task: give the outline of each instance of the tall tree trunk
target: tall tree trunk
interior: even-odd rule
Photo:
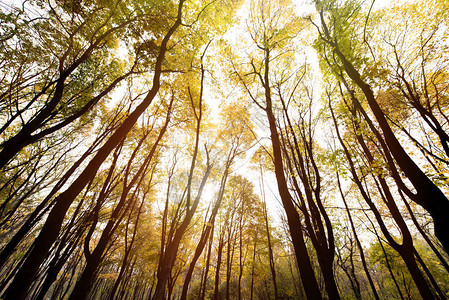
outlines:
[[[220,273],[222,257],[222,253],[225,242],[224,241],[224,230],[220,235],[217,254],[216,267],[215,277],[214,290],[213,300],[219,300],[219,295],[220,277]]]
[[[237,300],[241,300],[242,296],[241,294],[242,286],[242,280],[244,268],[243,248],[243,242],[242,223],[242,217],[240,218],[239,233],[239,273],[238,277],[237,296]]]
[[[284,117],[287,122],[286,138],[281,134],[287,166],[291,173],[291,179],[293,183],[294,189],[300,200],[304,217],[306,228],[312,243],[316,251],[319,264],[324,279],[326,291],[330,299],[336,300],[340,299],[339,293],[334,276],[333,267],[335,252],[335,242],[332,225],[329,217],[323,205],[321,198],[321,178],[319,169],[315,161],[315,154],[313,148],[313,141],[311,125],[301,117],[298,122],[298,126],[294,127],[290,119],[287,107],[282,96],[279,97],[282,104]],[[302,183],[304,190],[304,196],[296,179],[295,170]],[[301,139],[299,142],[297,136],[297,134]],[[294,169],[291,162],[293,160]],[[304,147],[303,151],[299,150]],[[291,151],[287,151],[288,147]]]
[[[49,203],[51,199],[62,187],[86,158],[90,155],[95,148],[106,137],[103,134],[99,139],[98,138],[69,169],[52,189],[48,195],[45,198],[33,211],[27,218],[23,225],[20,228],[14,235],[8,243],[2,250],[0,254],[0,268],[3,267],[9,257],[14,251],[17,246],[25,237],[35,224],[40,221],[41,217],[45,214],[45,212],[52,207]]]
[[[196,122],[195,144],[186,188],[187,192],[186,199],[186,212],[184,218],[181,223],[176,229],[172,227],[167,240],[166,248],[164,250],[161,244],[161,253],[158,268],[157,279],[157,283],[153,300],[163,300],[165,296],[165,289],[174,265],[180,242],[197,209],[202,193],[211,169],[208,151],[206,147],[207,163],[207,167],[196,196],[192,204],[191,202],[191,187],[194,174],[193,174],[198,154],[203,108],[203,94],[204,72],[205,72],[202,62],[201,65],[200,93],[199,97],[198,112],[196,110],[194,100],[189,92],[191,102]],[[201,62],[207,49],[208,44],[201,58]]]
[[[277,284],[276,275],[276,271],[274,258],[271,240],[271,236],[268,221],[268,216],[265,199],[264,198],[263,205],[263,214],[265,223],[266,235],[267,233],[268,249],[270,268],[272,277],[273,287],[274,285],[275,298],[276,300],[279,298]]]
[[[305,290],[308,299],[322,299],[321,294],[307,250],[302,231],[302,226],[300,217],[292,201],[284,171],[281,146],[279,135],[277,130],[276,119],[273,112],[273,106],[271,96],[271,90],[269,82],[269,69],[270,53],[268,48],[265,48],[265,67],[264,78],[262,83],[265,91],[266,106],[265,110],[269,124],[274,161],[275,172],[278,189],[286,215],[291,236],[301,277]]]
[[[354,222],[347,203],[346,198],[343,192],[340,181],[340,177],[338,173],[338,171],[336,175],[337,177],[337,182],[340,193],[341,196],[344,203],[346,212],[348,216],[348,218],[350,222],[352,232],[356,243],[359,250],[360,257],[362,264],[364,270],[366,275],[373,295],[376,300],[380,300],[380,298],[378,294],[372,278],[368,268],[364,252],[359,238],[356,229]]]
[[[368,218],[368,220],[371,224],[379,244],[381,247],[388,271],[392,279],[397,290],[401,300],[404,300],[404,297],[393,271],[390,262],[390,260],[380,237],[376,229],[375,224],[370,220],[368,215],[364,212],[366,217]]]
[[[230,288],[232,269],[234,253],[235,249],[234,238],[234,230],[233,226],[230,225],[228,229],[227,245],[226,260],[226,281],[225,298],[226,300],[230,300]]]
[[[419,223],[414,214],[409,204],[405,198],[401,190],[399,193],[406,207],[415,226],[420,233],[421,235],[432,250],[439,260],[440,262],[448,273],[449,273],[449,265],[438,249],[436,248],[434,244],[430,239],[428,235],[424,231],[422,227]]]
[[[126,271],[127,271],[130,261],[131,252],[134,244],[140,217],[142,212],[143,204],[144,206],[145,201],[142,201],[139,207],[137,214],[136,220],[134,226],[133,234],[129,245],[125,245],[125,254],[123,258],[119,273],[109,294],[108,300],[113,300],[115,295],[122,280]],[[136,262],[135,258],[131,266],[130,265],[130,270],[132,271]],[[129,222],[130,223],[128,219],[126,231],[128,231]],[[131,209],[130,215],[131,217],[132,211]],[[127,238],[127,234],[125,234],[125,238]]]
[[[439,297],[439,299],[446,299],[446,297],[444,293],[439,286],[434,277],[421,257],[417,251],[415,247],[414,250],[414,254],[416,258],[416,260],[424,271]]]
[[[256,252],[257,246],[257,231],[254,237],[254,245],[252,259],[252,266],[251,275],[250,294],[250,300],[253,300],[254,286],[255,271],[255,267],[256,263],[255,262],[256,256],[257,250]]]
[[[156,150],[166,131],[170,121],[171,110],[173,102],[173,98],[171,99],[164,125],[161,129],[157,138],[148,154],[133,177],[128,182],[129,169],[134,159],[137,152],[140,148],[146,138],[146,135],[141,139],[132,154],[127,164],[127,167],[124,173],[124,179],[125,183],[119,201],[114,209],[94,251],[89,254],[88,246],[91,235],[95,227],[97,221],[91,226],[91,230],[85,238],[85,248],[87,264],[73,290],[70,299],[82,299],[87,296],[97,272],[98,267],[102,259],[106,248],[110,242],[110,240],[123,217],[125,212],[133,205],[136,200],[137,194],[139,191],[139,187],[144,179],[150,164],[156,152]],[[136,185],[134,193],[128,199],[128,195],[133,185]],[[99,201],[96,210],[97,218],[100,208]],[[148,184],[152,183],[150,178]]]
[[[207,224],[205,228],[203,230],[202,235],[198,244],[195,250],[194,257],[193,257],[188,270],[186,276],[184,280],[182,292],[180,300],[185,300],[187,299],[187,295],[189,284],[191,280],[195,266],[197,261],[201,255],[205,246],[213,233],[213,223],[210,224],[212,225]]]
[[[204,274],[202,279],[202,283],[200,287],[200,300],[204,300],[205,298],[206,291],[207,287],[209,269],[210,265],[212,250],[214,237],[212,231],[211,236],[209,243],[207,255],[206,260],[206,265],[204,270]]]
[[[211,167],[209,161],[209,157],[207,157],[207,168],[199,188],[197,195],[182,222],[176,230],[173,237],[169,241],[161,261],[160,260],[158,269],[157,278],[157,283],[155,291],[152,300],[163,300],[165,295],[165,291],[167,282],[171,273],[176,257],[181,240],[197,208],[206,182],[211,170]]]

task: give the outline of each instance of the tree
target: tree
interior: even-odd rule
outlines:
[[[285,173],[281,144],[274,108],[274,103],[272,95],[272,85],[270,81],[270,67],[274,58],[288,52],[285,48],[299,29],[297,20],[291,19],[287,21],[279,16],[286,14],[291,15],[291,11],[280,9],[279,4],[274,2],[258,2],[253,9],[253,27],[249,28],[253,44],[260,52],[257,56],[248,58],[249,71],[237,72],[238,79],[254,103],[265,112],[269,126],[273,155],[273,160],[279,193],[286,213],[295,253],[303,284],[308,298],[313,299],[321,299],[321,295],[306,247],[302,231],[303,226],[289,190]],[[257,92],[250,90],[254,83],[257,91],[259,85],[262,90]]]
[[[223,143],[223,150],[229,151],[225,154],[223,174],[220,181],[220,185],[217,197],[212,205],[212,209],[207,221],[204,225],[199,242],[195,250],[195,253],[190,264],[184,281],[181,299],[186,299],[189,285],[196,263],[203,251],[208,241],[212,236],[214,226],[216,217],[221,205],[224,196],[229,175],[232,170],[232,166],[234,162],[245,150],[245,148],[249,147],[253,137],[249,130],[252,126],[249,122],[249,116],[242,106],[237,103],[231,103],[223,109],[222,113],[223,117],[222,124],[223,129],[218,132],[217,139],[213,145]]]
[[[445,216],[449,211],[449,201],[442,191],[438,188],[412,159],[401,144],[395,135],[382,109],[377,101],[371,84],[366,81],[357,69],[357,65],[351,61],[354,56],[345,54],[347,50],[344,44],[348,37],[344,35],[347,30],[344,24],[333,24],[329,28],[325,14],[330,14],[329,19],[342,20],[351,13],[353,17],[358,11],[357,7],[351,3],[346,6],[339,7],[335,6],[333,2],[316,1],[317,9],[319,13],[322,27],[318,27],[320,39],[322,42],[320,47],[323,51],[329,49],[338,59],[336,69],[342,69],[347,75],[362,92],[378,124],[382,131],[383,136],[378,138],[383,140],[388,147],[388,151],[395,160],[389,163],[389,168],[396,168],[396,163],[415,189],[416,193],[412,191],[399,181],[400,188],[413,200],[427,210],[434,220],[435,234],[437,236],[447,252],[449,251],[449,234],[442,228],[447,228],[449,224]]]
[[[29,286],[47,252],[58,235],[65,213],[75,198],[88,183],[95,174],[101,164],[109,154],[120,142],[136,122],[138,118],[151,103],[158,91],[160,86],[160,78],[162,70],[162,65],[167,48],[168,42],[181,23],[183,2],[184,1],[180,1],[177,11],[176,20],[169,28],[161,43],[159,52],[156,61],[152,88],[141,103],[124,121],[120,126],[102,147],[77,179],[73,182],[69,188],[59,195],[40,233],[32,245],[33,249],[5,293],[5,298],[8,299],[12,298],[21,299],[25,297]]]
[[[199,150],[199,144],[201,128],[201,124],[203,113],[203,92],[204,68],[201,63],[200,88],[198,102],[198,108],[196,107],[194,98],[188,87],[189,95],[193,110],[196,124],[195,129],[195,142],[187,182],[185,196],[185,207],[181,212],[185,211],[184,216],[179,216],[179,222],[172,222],[172,226],[169,231],[169,233],[165,238],[165,233],[163,233],[164,240],[161,244],[161,253],[157,276],[158,280],[153,299],[164,299],[166,284],[172,271],[173,266],[175,262],[179,245],[195,213],[200,201],[203,190],[211,170],[211,165],[209,157],[209,150],[205,146],[206,158],[206,168],[195,198],[192,194],[192,182],[194,175],[194,171]],[[183,204],[183,198],[179,205]]]
[[[122,81],[135,72],[138,58],[128,71],[124,69],[119,58],[112,56],[107,60],[103,59],[106,53],[111,52],[118,43],[118,37],[126,32],[131,26],[144,23],[144,18],[149,12],[132,11],[131,7],[122,2],[112,3],[93,2],[91,6],[82,6],[73,1],[65,3],[33,3],[30,9],[41,9],[37,16],[29,15],[24,4],[22,9],[16,7],[6,18],[10,29],[6,31],[2,43],[4,59],[10,56],[16,58],[6,60],[1,77],[6,79],[2,84],[2,102],[5,122],[0,131],[3,139],[0,154],[0,169],[8,164],[22,149],[67,126],[83,116],[87,122],[86,114]]]

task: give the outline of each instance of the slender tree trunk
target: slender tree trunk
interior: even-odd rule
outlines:
[[[336,300],[340,299],[339,292],[335,280],[333,270],[333,265],[335,253],[335,245],[332,225],[329,217],[321,201],[321,179],[320,172],[314,158],[315,154],[313,150],[312,129],[310,125],[306,127],[304,119],[300,119],[299,124],[296,129],[292,125],[284,99],[280,95],[280,100],[282,104],[284,117],[287,122],[286,138],[281,134],[287,167],[292,174],[291,178],[296,193],[301,201],[302,209],[308,234],[316,251],[319,264],[324,279],[326,291],[330,299]],[[304,196],[295,177],[295,171],[290,160],[293,160],[296,171],[304,187]],[[299,143],[296,131],[300,131],[301,140]],[[307,199],[308,209],[305,203]],[[300,144],[304,149],[302,152]],[[292,151],[287,151],[288,147]],[[313,169],[313,174],[309,173]]]
[[[214,237],[212,231],[211,236],[211,238],[210,238],[208,250],[207,254],[205,270],[204,271],[204,275],[202,279],[202,282],[200,296],[200,300],[204,300],[205,298],[206,291],[207,287],[208,277],[209,270],[211,257],[213,244]]]
[[[220,272],[222,256],[222,253],[224,245],[224,234],[223,232],[220,236],[218,248],[216,264],[215,280],[214,289],[214,293],[213,300],[218,300],[219,298],[219,294],[220,276]]]
[[[276,271],[274,258],[271,240],[271,236],[268,221],[268,215],[266,207],[266,203],[264,200],[263,205],[263,212],[265,223],[265,227],[267,235],[268,246],[269,258],[270,267],[272,278],[274,289],[275,294],[275,298],[276,300],[279,298],[276,277]]]
[[[157,278],[157,283],[154,295],[152,299],[155,300],[163,300],[165,295],[165,291],[167,282],[171,273],[176,257],[181,240],[198,206],[201,195],[211,170],[211,167],[209,161],[209,157],[207,157],[207,168],[201,183],[196,197],[182,222],[176,230],[172,239],[168,243],[162,259],[159,263]]]
[[[140,216],[142,211],[143,205],[146,201],[142,201],[139,207],[137,214],[136,220],[134,226],[133,234],[130,242],[127,248],[125,243],[125,254],[123,258],[121,267],[120,268],[119,274],[110,292],[108,300],[113,300],[116,293],[124,275],[128,268],[129,264],[129,258],[131,254],[130,254],[134,243],[137,232]],[[134,260],[130,268],[131,272],[132,271],[136,262],[136,260]],[[132,210],[131,209],[130,215],[132,214]],[[127,227],[129,224],[129,219],[127,225]],[[127,235],[125,235],[125,238],[127,238]],[[128,230],[128,227],[127,228],[126,230]]]
[[[87,264],[74,288],[70,298],[74,300],[79,299],[84,299],[89,292],[105,250],[109,243],[111,238],[114,233],[118,223],[120,223],[124,215],[124,211],[127,211],[133,204],[136,200],[136,193],[138,193],[138,188],[144,179],[151,161],[161,140],[165,133],[170,121],[170,117],[173,100],[170,103],[164,125],[161,129],[158,136],[151,149],[136,173],[126,185],[124,185],[120,199],[113,211],[109,220],[103,232],[95,249],[91,254],[87,253],[86,256]],[[141,146],[145,138],[145,135],[138,144],[127,164],[127,168],[125,172],[125,179],[127,179],[129,172],[129,168],[133,161],[138,150]],[[128,198],[129,190],[136,184],[135,190],[130,199]],[[89,244],[90,234],[87,235],[85,245]],[[98,214],[100,207],[99,205],[95,212]],[[92,224],[91,229],[92,230],[96,227]],[[150,184],[151,180],[147,183]]]
[[[235,236],[232,231],[233,227],[231,225],[228,230],[227,246],[226,261],[226,283],[225,296],[226,300],[230,300],[230,288],[232,269],[234,252],[235,246],[233,240],[234,242],[234,236]]]
[[[409,204],[405,198],[402,192],[400,190],[400,195],[408,211],[415,226],[420,233],[421,235],[432,250],[439,260],[447,272],[449,273],[449,265],[440,252],[435,246],[428,236],[424,231],[422,227],[419,223],[414,214]]]
[[[239,246],[239,268],[238,283],[238,287],[237,285],[238,290],[237,299],[240,300],[241,300],[242,296],[241,294],[242,284],[243,271],[244,267],[243,256],[243,244],[242,227],[240,223]]]
[[[359,282],[357,277],[355,273],[354,256],[353,250],[351,244],[351,249],[350,258],[351,268],[350,272],[354,282],[354,291],[355,295],[358,300],[362,300],[361,290],[360,286],[360,282]]]
[[[208,151],[206,147],[207,163],[207,168],[201,183],[196,197],[192,204],[191,201],[192,192],[191,191],[192,183],[198,152],[203,110],[204,75],[205,71],[203,63],[203,58],[210,43],[209,41],[201,57],[201,65],[200,92],[198,102],[198,112],[193,98],[190,92],[190,86],[188,89],[192,107],[196,121],[195,144],[186,188],[187,192],[186,199],[186,211],[185,216],[178,228],[176,230],[172,227],[170,232],[165,250],[161,252],[158,268],[157,280],[158,279],[153,300],[160,300],[164,299],[166,285],[170,277],[171,272],[176,259],[179,245],[184,234],[198,206],[203,189],[211,170]],[[163,245],[161,245],[161,250],[163,250]],[[175,230],[172,235],[173,230]]]
[[[40,288],[39,292],[35,298],[36,299],[44,299],[47,292],[53,283],[55,282],[60,271],[66,262],[66,261],[74,251],[76,247],[81,236],[77,234],[78,236],[73,237],[69,244],[69,245],[61,256],[59,253],[61,249],[59,249],[52,260],[52,264],[51,262],[48,271],[47,269],[47,274],[45,279]],[[82,231],[79,232],[82,233]],[[63,242],[65,245],[64,241]]]
[[[268,119],[271,136],[271,140],[273,151],[275,172],[278,189],[287,218],[287,222],[289,227],[301,277],[305,290],[308,299],[312,299],[317,300],[322,298],[315,275],[305,243],[302,231],[302,226],[299,215],[292,201],[285,176],[282,155],[281,145],[277,129],[276,120],[272,108],[271,91],[269,83],[269,59],[270,61],[269,49],[265,48],[265,69],[263,85],[265,92],[266,107],[265,111]]]
[[[439,299],[446,299],[446,297],[444,293],[439,286],[434,277],[421,257],[417,251],[415,247],[414,249],[414,254],[416,258],[417,261],[424,271],[438,295],[439,297]]]
[[[254,286],[255,268],[256,263],[255,262],[256,256],[257,250],[256,252],[257,246],[257,234],[256,232],[254,239],[254,244],[252,260],[251,280],[250,291],[250,300],[253,300]]]
[[[184,281],[181,297],[180,299],[182,300],[186,300],[187,299],[187,295],[189,284],[191,280],[196,263],[203,251],[203,250],[209,239],[211,234],[213,234],[213,224],[209,225],[210,224],[207,224],[205,229],[204,229],[201,237],[196,249],[185,278]]]
[[[340,193],[341,196],[344,203],[347,215],[350,222],[352,232],[359,251],[360,256],[363,268],[367,277],[373,295],[376,300],[380,300],[380,298],[378,294],[372,278],[368,268],[364,252],[361,243],[357,234],[356,228],[346,200],[346,198],[343,193],[341,186],[340,179],[338,172],[337,173],[337,181]]]
[[[350,242],[351,248],[347,248],[350,252],[349,256],[350,262],[350,266],[345,266],[345,262],[343,260],[341,256],[343,256],[341,254],[337,253],[338,261],[340,261],[340,266],[342,270],[343,270],[350,282],[351,288],[354,293],[354,295],[357,300],[362,300],[361,295],[360,284],[356,276],[354,268],[353,255],[353,244],[351,240]]]
[[[388,271],[394,283],[399,295],[401,300],[405,300],[402,292],[400,288],[391,266],[389,257],[388,256],[384,246],[374,224],[366,213],[364,211],[365,216],[369,219],[368,220],[371,224],[379,244],[381,247]]]
[[[93,150],[98,144],[97,142],[101,142],[103,140],[104,136],[99,139],[87,150],[84,153],[69,169],[58,182],[53,188],[50,192],[45,198],[33,211],[27,218],[25,222],[15,234],[8,243],[2,250],[0,254],[0,268],[3,267],[9,257],[14,251],[17,246],[25,237],[28,233],[50,207],[49,203],[51,199],[61,188],[67,181],[85,159],[91,154]]]

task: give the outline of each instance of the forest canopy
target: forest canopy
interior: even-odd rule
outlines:
[[[0,300],[26,299],[217,299],[449,299],[449,1],[305,0],[30,0],[16,1],[0,0]]]

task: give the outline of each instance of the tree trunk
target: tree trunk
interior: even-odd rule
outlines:
[[[273,252],[272,248],[271,237],[268,221],[268,215],[266,207],[266,203],[264,200],[263,205],[263,214],[265,222],[265,226],[267,237],[268,245],[269,259],[270,267],[272,278],[274,288],[275,298],[276,300],[279,298],[276,277],[276,271]]]
[[[254,238],[254,244],[252,260],[252,266],[251,277],[250,294],[250,300],[253,300],[254,286],[255,268],[255,263],[257,243],[257,233]]]
[[[200,291],[200,300],[204,300],[205,298],[206,291],[207,287],[207,283],[208,275],[210,264],[211,257],[212,251],[214,237],[212,232],[210,240],[207,254],[205,270],[204,271],[204,275],[202,279],[202,283]]]
[[[159,263],[157,278],[157,283],[153,300],[163,300],[165,295],[166,284],[170,276],[176,257],[181,240],[198,206],[201,195],[211,170],[211,167],[209,163],[209,158],[208,156],[207,167],[201,183],[196,197],[191,207],[186,213],[186,215],[179,227],[176,230],[173,237],[167,244],[167,246],[161,261]]]
[[[302,232],[302,226],[299,215],[292,201],[285,176],[282,156],[281,145],[277,129],[276,120],[272,110],[271,92],[268,78],[269,72],[269,50],[265,48],[265,70],[263,83],[265,91],[266,108],[265,111],[268,119],[271,136],[271,140],[273,151],[275,172],[278,189],[286,215],[291,236],[301,277],[305,290],[308,299],[312,299],[317,300],[322,298],[311,262],[307,250]]]
[[[337,175],[337,183],[339,188],[340,194],[344,203],[346,212],[348,216],[348,218],[350,222],[352,232],[359,251],[360,256],[363,268],[367,277],[373,295],[376,300],[380,300],[380,298],[378,294],[372,278],[369,271],[366,260],[365,256],[361,243],[357,234],[354,222],[348,206],[346,200],[346,198],[343,193],[338,172],[337,171],[336,177]]]
[[[206,244],[210,237],[210,234],[213,234],[213,225],[212,223],[209,227],[209,224],[207,224],[205,229],[204,229],[201,237],[196,249],[185,278],[184,281],[181,297],[180,299],[182,300],[186,300],[187,299],[187,295],[189,284],[191,280],[194,269],[197,261],[201,255]]]
[[[148,154],[130,181],[128,183],[129,168],[133,161],[138,150],[141,146],[146,137],[145,135],[139,142],[129,160],[127,166],[124,176],[126,184],[123,187],[119,202],[114,209],[108,222],[102,233],[99,241],[92,254],[87,254],[86,258],[87,264],[69,299],[82,299],[87,296],[97,272],[98,267],[103,257],[103,255],[117,226],[121,221],[124,216],[124,212],[130,208],[136,200],[136,192],[144,179],[149,165],[161,140],[165,133],[170,121],[172,103],[171,101],[169,107],[164,125],[161,129],[157,138]],[[95,221],[85,239],[86,251],[88,252],[88,246],[91,235],[97,222]],[[99,198],[95,210],[96,218],[98,218],[98,214],[101,207],[101,203]],[[135,190],[132,196],[128,197],[129,192],[134,185],[136,185]],[[152,183],[150,178],[148,184]]]
[[[222,252],[224,245],[224,234],[223,232],[220,236],[218,248],[216,264],[215,280],[214,289],[214,293],[213,300],[219,300],[219,290],[220,276],[220,272],[222,256]]]

